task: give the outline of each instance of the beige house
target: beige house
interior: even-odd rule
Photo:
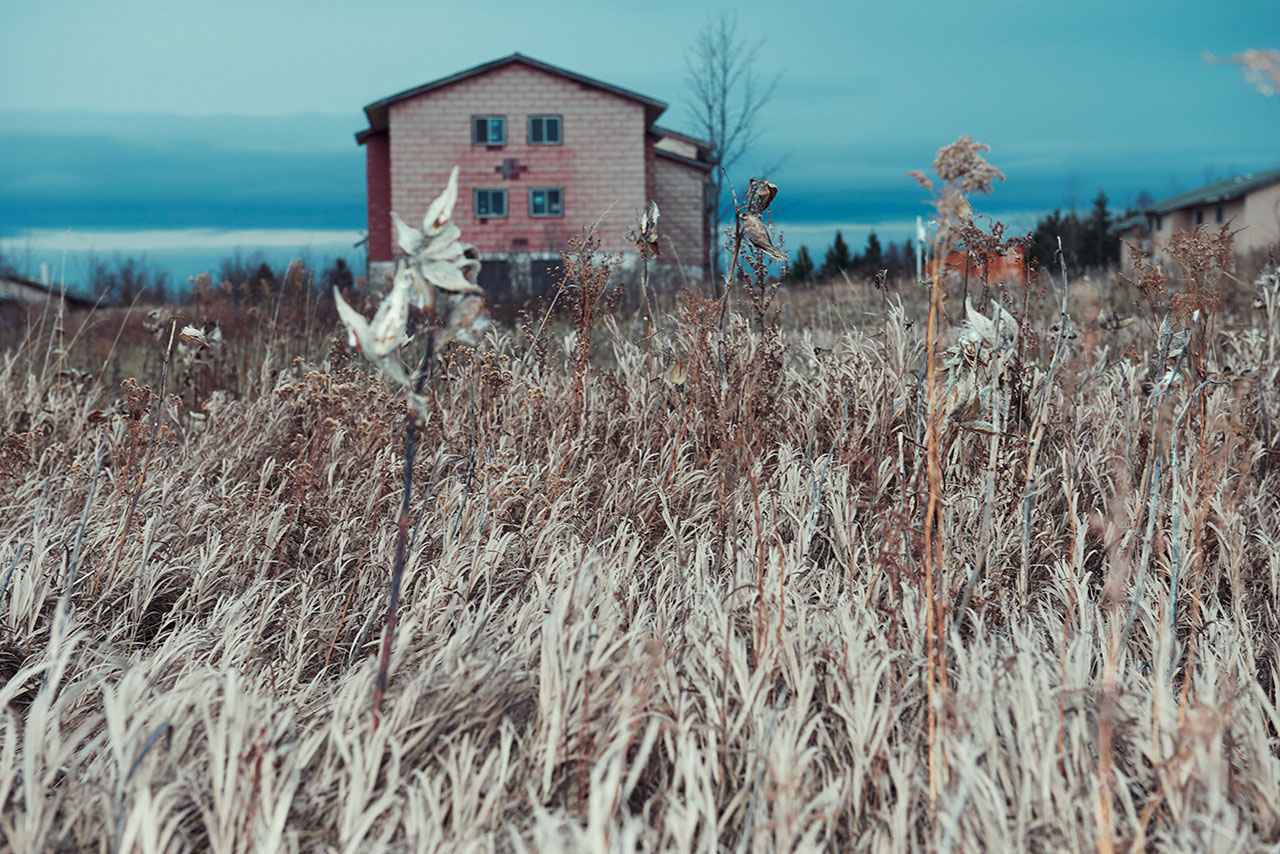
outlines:
[[[1209,185],[1159,202],[1120,224],[1122,235],[1162,264],[1167,265],[1171,262],[1166,250],[1173,234],[1203,224],[1214,230],[1226,223],[1238,233],[1235,238],[1235,251],[1243,256],[1272,252],[1280,255],[1280,168],[1241,176]],[[1131,266],[1130,249],[1122,243],[1121,266],[1126,269]]]

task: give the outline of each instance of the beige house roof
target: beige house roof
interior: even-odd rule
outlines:
[[[611,93],[620,97],[638,102],[644,106],[647,124],[651,125],[668,107],[665,102],[532,58],[518,52],[400,92],[367,105],[364,109],[370,127],[356,134],[357,142],[362,142],[370,134],[387,129],[387,112],[391,105],[491,71],[513,63],[518,63],[574,81],[585,87]]]
[[[1239,198],[1255,190],[1280,182],[1280,168],[1271,170],[1243,175],[1211,184],[1196,190],[1175,196],[1157,203],[1146,209],[1148,213],[1165,214],[1179,209],[1223,202]]]

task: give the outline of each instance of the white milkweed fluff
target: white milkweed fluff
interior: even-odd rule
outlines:
[[[458,195],[458,167],[453,168],[444,191],[428,206],[421,231],[409,225],[396,213],[391,213],[396,245],[402,254],[398,260],[390,291],[370,321],[349,305],[335,287],[335,300],[340,319],[347,330],[349,342],[386,374],[401,383],[409,383],[409,378],[397,357],[398,350],[408,341],[407,327],[410,306],[434,312],[443,326],[442,343],[455,338],[470,341],[489,324],[483,313],[482,290],[477,283],[481,263],[474,247],[461,241],[461,229],[450,221]],[[447,311],[439,311],[435,288],[455,297]]]

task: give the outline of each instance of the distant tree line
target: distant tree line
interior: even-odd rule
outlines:
[[[207,280],[208,286],[224,288],[237,302],[250,303],[276,296],[286,283],[293,287],[310,287],[322,294],[331,294],[333,287],[348,291],[356,285],[356,276],[348,262],[342,257],[335,258],[321,271],[313,271],[301,262],[276,270],[258,253],[244,255],[238,251],[221,261],[216,275],[210,275]],[[130,304],[159,304],[188,301],[194,296],[191,288],[175,287],[167,272],[149,262],[145,256],[115,256],[110,259],[91,254],[88,259],[87,284],[90,292],[105,303]]]
[[[1072,210],[1065,213],[1058,209],[1039,219],[1032,234],[1031,256],[1044,268],[1058,269],[1056,254],[1060,237],[1064,257],[1068,270],[1074,273],[1089,270],[1103,270],[1116,266],[1120,258],[1120,235],[1115,226],[1117,221],[1108,207],[1109,201],[1105,193],[1100,191],[1090,211],[1082,217]]]
[[[1060,237],[1065,261],[1072,274],[1085,271],[1109,269],[1117,265],[1120,258],[1120,233],[1106,194],[1100,191],[1088,213],[1082,216],[1073,210],[1065,212],[1058,209],[1040,218],[1031,234],[1031,255],[1042,267],[1057,270],[1056,254]],[[846,275],[852,278],[873,278],[883,272],[890,281],[912,279],[916,275],[915,244],[909,239],[884,246],[873,229],[862,252],[854,255],[839,230],[835,234],[834,241],[826,250],[821,264],[816,263],[807,246],[802,245],[790,265],[788,281],[792,283],[811,283]],[[1122,219],[1150,204],[1150,198],[1144,194],[1139,198],[1138,207],[1125,213]]]
[[[88,256],[88,281],[90,294],[103,301],[130,304],[135,302],[163,304],[168,301],[171,291],[171,281],[168,273],[148,263],[145,255],[136,258],[131,256],[122,258],[118,255],[109,261],[95,254]]]
[[[860,253],[853,254],[841,232],[837,229],[833,242],[826,250],[821,265],[816,264],[807,247],[802,245],[790,265],[789,281],[795,283],[808,283],[846,275],[852,278],[873,278],[884,271],[891,281],[915,276],[915,244],[908,238],[900,244],[891,242],[885,247],[874,230],[869,234],[866,245]]]

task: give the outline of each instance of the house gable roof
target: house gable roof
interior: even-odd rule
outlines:
[[[1231,200],[1258,189],[1280,182],[1280,168],[1266,171],[1248,174],[1212,184],[1193,191],[1181,194],[1159,202],[1146,209],[1148,213],[1164,214],[1183,208]]]
[[[694,159],[669,151],[655,148],[654,151],[655,156],[665,158],[684,165],[699,169],[705,172],[709,172],[714,168],[714,164],[706,160]]]
[[[711,148],[710,141],[664,127],[653,125],[649,129],[650,133],[658,137],[670,137],[693,145],[699,149],[709,152]]]
[[[39,281],[23,276],[0,273],[0,304],[8,302],[30,303],[39,299],[63,299],[68,306],[76,308],[92,307],[98,304],[94,300],[86,298],[64,288],[55,288]]]
[[[642,104],[645,110],[646,124],[651,125],[667,108],[667,103],[614,85],[552,65],[516,52],[508,56],[475,66],[460,72],[408,89],[367,105],[364,109],[370,126],[356,134],[357,142],[362,144],[371,134],[388,130],[388,108],[394,104],[515,63],[519,63],[578,83],[583,86],[609,93]]]

